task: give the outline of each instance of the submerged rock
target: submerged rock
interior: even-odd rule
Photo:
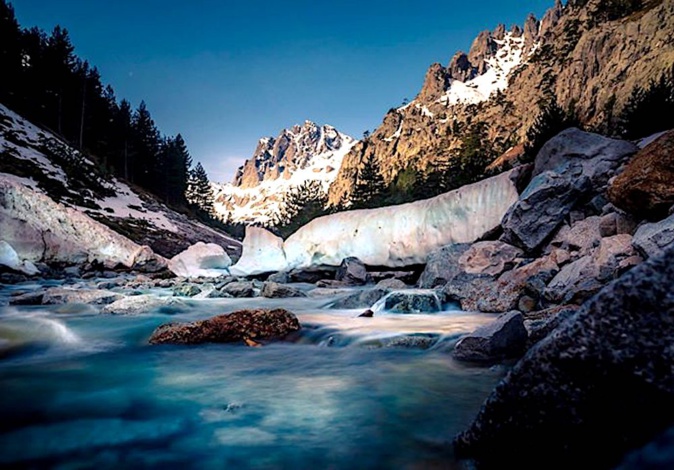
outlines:
[[[156,310],[162,313],[175,313],[184,309],[188,306],[181,299],[173,297],[158,297],[154,295],[148,294],[146,295],[136,295],[123,298],[103,307],[100,313],[107,314],[114,314],[133,315],[151,313]]]
[[[367,308],[374,306],[378,301],[390,292],[390,289],[376,288],[375,288],[365,290],[356,292],[338,300],[331,304],[330,308],[335,309],[344,309]]]
[[[521,355],[525,351],[528,335],[521,312],[513,311],[500,316],[493,322],[477,329],[459,340],[454,348],[453,355],[455,359],[463,361],[486,362],[496,361]]]
[[[651,259],[630,271],[606,287],[552,333],[530,350],[493,392],[469,429],[457,437],[454,447],[461,456],[473,458],[486,467],[538,467],[543,456],[555,456],[555,465],[566,469],[578,464],[595,468],[610,468],[616,465],[625,452],[650,440],[674,422],[674,380],[672,339],[674,335],[674,249],[670,248],[662,256]]]
[[[236,311],[230,314],[217,316],[209,319],[190,323],[171,323],[159,326],[153,333],[149,339],[149,344],[191,344],[214,343],[230,343],[251,340],[255,342],[262,340],[282,339],[288,335],[301,329],[300,323],[294,314],[284,309],[266,310],[262,309]]]

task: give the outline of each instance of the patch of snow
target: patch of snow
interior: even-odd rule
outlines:
[[[395,133],[388,137],[383,139],[383,140],[387,142],[391,142],[394,140],[398,139],[401,135],[401,133],[403,125],[404,120],[401,119],[401,120],[397,129]]]
[[[176,275],[190,278],[203,277],[216,277],[229,274],[228,268],[231,264],[231,260],[225,251],[221,246],[216,244],[199,242],[172,258],[169,262],[169,269]]]
[[[230,270],[233,275],[257,275],[262,273],[284,271],[287,267],[287,262],[283,247],[284,243],[281,238],[264,229],[257,227],[247,226],[246,230],[241,257],[236,265],[232,266]]]

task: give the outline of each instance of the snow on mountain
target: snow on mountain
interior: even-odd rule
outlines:
[[[97,221],[141,245],[148,245],[156,252],[167,257],[171,257],[199,240],[218,243],[235,256],[240,252],[240,242],[171,210],[150,195],[102,172],[95,163],[50,132],[31,123],[4,106],[0,104],[0,178],[7,183],[17,183],[31,191],[47,196],[62,210],[76,211],[91,220],[93,227]]]
[[[289,129],[284,129],[277,138],[269,137],[260,140],[252,158],[246,161],[238,170],[233,182],[228,184],[213,184],[215,207],[217,213],[236,222],[251,223],[264,223],[270,221],[278,211],[285,195],[294,188],[308,181],[319,181],[326,191],[336,177],[344,157],[357,141],[329,125],[319,126],[307,120],[302,126],[296,125]]]

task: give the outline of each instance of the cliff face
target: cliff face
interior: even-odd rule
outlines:
[[[565,6],[558,0],[540,21],[530,14],[523,27],[513,26],[509,31],[501,24],[493,31],[480,32],[468,54],[456,53],[447,67],[436,63],[428,69],[421,92],[408,105],[388,111],[380,126],[367,140],[357,144],[345,158],[336,179],[329,190],[330,203],[338,203],[350,194],[363,161],[373,157],[386,181],[390,181],[403,169],[410,166],[422,171],[434,164],[451,158],[462,142],[462,132],[479,122],[487,123],[487,137],[505,149],[524,142],[527,131],[539,112],[541,103],[556,101],[564,110],[573,107],[584,126],[599,128],[604,123],[614,122],[635,86],[644,85],[674,63],[674,0],[647,0],[639,10],[628,14],[605,13],[605,3],[600,0],[574,1]]]

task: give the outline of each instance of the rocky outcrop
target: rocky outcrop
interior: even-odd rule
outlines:
[[[491,362],[519,356],[524,352],[527,342],[528,335],[524,323],[522,313],[514,311],[500,316],[493,322],[479,328],[473,332],[459,339],[453,351],[454,358],[461,361],[484,362]]]
[[[171,323],[162,325],[156,329],[148,340],[150,344],[189,344],[246,342],[251,345],[262,340],[269,340],[282,339],[292,333],[301,330],[300,323],[295,315],[284,309],[267,310],[263,309],[255,309],[253,310],[243,310],[191,323]]]
[[[231,264],[231,260],[225,251],[221,246],[216,244],[199,242],[172,258],[169,262],[169,269],[178,276],[189,278],[202,277],[217,277],[228,273],[228,269]]]
[[[97,261],[110,268],[120,265],[130,268],[157,270],[166,267],[166,260],[152,253],[149,248],[140,246],[79,211],[55,202],[48,196],[31,189],[5,176],[0,176],[0,226],[2,226],[2,239],[12,247],[22,261],[50,263],[81,264]]]
[[[455,440],[455,447],[459,455],[476,459],[485,467],[513,465],[524,468],[539,465],[541,457],[554,455],[556,466],[569,467],[581,463],[596,468],[610,468],[617,464],[625,452],[652,439],[674,421],[674,411],[670,405],[674,397],[674,375],[671,365],[674,361],[671,339],[674,335],[674,297],[671,290],[674,280],[674,250],[670,248],[661,256],[652,259],[631,270],[617,281],[610,284],[528,353],[503,380],[485,403],[472,425]]]
[[[616,206],[628,212],[638,216],[658,219],[664,217],[674,204],[674,150],[674,131],[669,131],[641,150],[631,159],[624,171],[611,183],[608,193],[611,202]]]

